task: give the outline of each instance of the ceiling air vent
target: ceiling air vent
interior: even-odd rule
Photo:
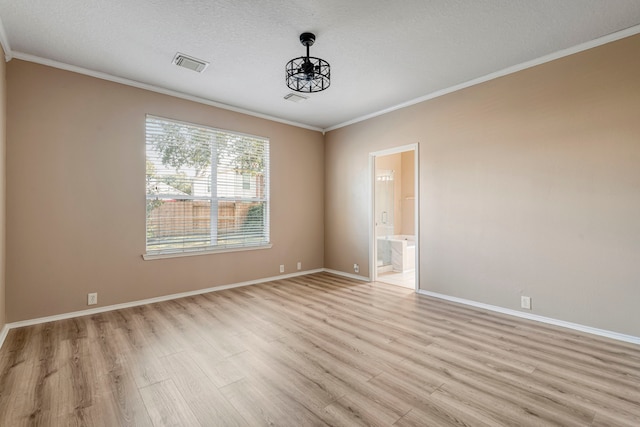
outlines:
[[[284,99],[289,101],[297,103],[305,100],[309,98],[308,97],[292,93],[290,93],[285,96],[284,95]]]
[[[205,61],[177,52],[172,62],[178,66],[186,68],[200,73],[204,71],[208,67],[209,63]]]

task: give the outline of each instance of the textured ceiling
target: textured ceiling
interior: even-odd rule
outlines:
[[[58,0],[0,0],[0,14],[10,47],[16,57],[26,54],[156,86],[305,125],[324,129],[410,101],[416,98],[640,24],[640,0],[628,0],[273,0],[269,1],[227,0]],[[284,82],[284,66],[287,61],[305,53],[297,37],[307,30],[318,36],[310,55],[323,58],[331,64],[331,87],[301,103],[286,102],[283,98],[289,91]],[[201,74],[171,65],[177,51],[211,62],[209,68]]]

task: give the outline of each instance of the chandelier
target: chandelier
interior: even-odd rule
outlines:
[[[300,41],[302,45],[306,46],[307,55],[293,59],[286,64],[286,82],[288,87],[294,91],[307,93],[318,92],[325,90],[330,86],[330,66],[328,62],[319,58],[309,56],[309,47],[315,43],[315,35],[307,32],[300,35]]]

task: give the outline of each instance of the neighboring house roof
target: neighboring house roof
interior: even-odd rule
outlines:
[[[161,181],[151,181],[149,185],[148,190],[149,194],[166,195],[177,195],[181,196],[184,195],[188,195],[188,194],[173,187]]]

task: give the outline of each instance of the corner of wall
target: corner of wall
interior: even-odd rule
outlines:
[[[6,85],[6,62],[0,59],[0,347],[6,334],[6,330],[5,326],[6,322],[5,282],[5,197],[6,191],[5,180],[6,170],[5,166],[6,160]],[[5,52],[0,46],[0,58],[4,57]]]

